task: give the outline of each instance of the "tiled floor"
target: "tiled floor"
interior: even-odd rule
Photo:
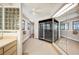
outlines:
[[[66,38],[63,38],[59,39],[56,43],[57,45],[70,55],[75,55],[75,54],[79,55],[79,42]]]
[[[57,50],[52,46],[52,44],[38,39],[29,38],[31,39],[29,39],[24,43],[23,47],[23,51],[24,53],[22,54],[27,55],[55,55],[59,54]]]

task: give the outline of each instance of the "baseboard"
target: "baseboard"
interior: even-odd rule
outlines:
[[[23,52],[22,55],[29,55],[29,52]]]
[[[49,43],[53,43],[44,39],[38,39]]]
[[[33,38],[36,39],[40,39],[38,38]]]

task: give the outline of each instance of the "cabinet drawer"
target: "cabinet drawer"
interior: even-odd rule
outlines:
[[[16,53],[16,46],[13,46],[12,48],[5,52],[4,51],[4,55],[12,55],[15,51]]]
[[[12,47],[16,45],[16,41],[13,42],[4,47],[4,52],[6,52],[6,51],[11,49]]]
[[[11,54],[13,55],[17,55],[17,51],[16,51]]]
[[[4,54],[3,53],[3,48],[0,48],[0,55]]]

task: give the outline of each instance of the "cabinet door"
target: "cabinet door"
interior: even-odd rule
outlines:
[[[16,50],[16,46],[13,46],[12,48],[5,52],[4,51],[4,55],[13,55],[13,54]]]
[[[4,55],[11,55],[15,53],[13,52],[17,52],[16,41],[13,42],[4,47]]]
[[[0,48],[0,55],[3,55],[3,48]]]
[[[16,45],[16,41],[13,42],[4,47],[4,52],[5,52],[9,50],[14,46]]]

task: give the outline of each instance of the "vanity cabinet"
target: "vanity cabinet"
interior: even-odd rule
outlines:
[[[16,48],[17,44],[16,45],[17,41],[14,41],[10,43],[1,48],[0,49],[0,55],[16,55],[17,53],[17,46]]]
[[[16,53],[16,41],[13,42],[9,44],[4,47],[4,55],[12,55],[15,51]]]
[[[3,55],[3,48],[0,48],[0,55]]]

